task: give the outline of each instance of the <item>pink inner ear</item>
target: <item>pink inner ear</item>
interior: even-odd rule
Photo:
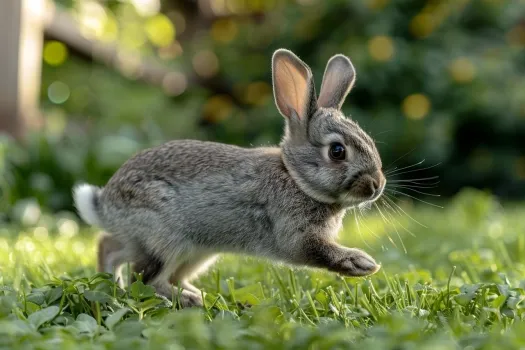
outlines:
[[[338,104],[336,100],[341,97],[335,95],[337,94],[338,84],[341,78],[337,76],[335,70],[330,70],[332,71],[326,72],[325,76],[323,80],[321,91],[318,100],[318,106],[323,107],[333,107]]]
[[[324,76],[319,97],[317,102],[319,107],[340,109],[347,95],[355,82],[355,71],[349,59],[342,55],[336,55],[329,60]]]
[[[288,60],[288,58],[282,57],[277,60],[275,64],[275,78],[276,100],[277,105],[284,115],[290,117],[292,112],[289,108],[293,108],[298,114],[300,118],[304,118],[307,112],[308,98],[308,72],[303,67],[299,67]]]

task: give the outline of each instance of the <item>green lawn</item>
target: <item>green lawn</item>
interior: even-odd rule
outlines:
[[[195,284],[206,291],[206,308],[177,310],[175,302],[155,298],[152,288],[137,281],[128,291],[119,290],[105,275],[95,274],[95,230],[78,227],[76,219],[69,215],[41,216],[37,224],[0,229],[0,348],[13,349],[83,349],[181,349],[185,348],[252,349],[331,349],[335,348],[408,349],[446,349],[457,348],[480,349],[525,347],[525,255],[525,227],[524,206],[510,203],[501,206],[491,196],[475,191],[465,191],[450,201],[443,202],[444,209],[400,202],[396,213],[375,209],[365,212],[358,229],[353,212],[349,214],[340,239],[344,244],[363,248],[381,262],[383,267],[377,275],[367,279],[343,278],[324,272],[276,266],[257,259],[226,256]],[[386,223],[383,217],[396,224]]]

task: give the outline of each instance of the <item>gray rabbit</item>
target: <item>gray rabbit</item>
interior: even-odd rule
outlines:
[[[340,109],[355,80],[355,71],[349,59],[342,55],[335,55],[328,61],[318,99],[316,95],[312,74],[308,66],[289,50],[281,49],[275,52],[272,59],[274,97],[278,110],[286,119],[285,133],[279,147],[242,148],[225,144],[187,140],[172,141],[139,153],[126,162],[114,175],[103,189],[85,184],[74,187],[74,199],[80,215],[87,223],[100,226],[106,232],[99,242],[98,269],[110,273],[126,262],[132,262],[134,271],[142,273],[143,281],[156,287],[158,293],[171,299],[174,284],[183,288],[180,298],[182,306],[202,305],[201,292],[189,282],[212,264],[218,253],[238,253],[258,256],[295,265],[322,268],[347,276],[363,276],[375,273],[380,267],[369,255],[358,249],[341,246],[335,242],[345,212],[348,208],[373,202],[382,194],[386,181],[382,171],[382,163],[374,142],[357,124],[343,115]]]

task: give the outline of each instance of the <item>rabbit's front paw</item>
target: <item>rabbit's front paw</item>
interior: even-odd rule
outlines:
[[[370,275],[376,273],[380,269],[380,265],[377,264],[373,258],[364,252],[358,249],[348,249],[345,255],[339,264],[339,271],[342,275],[349,276],[365,276]]]
[[[203,306],[203,303],[202,296],[195,293],[187,290],[183,290],[178,297],[179,305],[183,308],[198,306]]]
[[[184,289],[173,288],[173,286],[166,281],[166,282],[157,283],[153,285],[155,287],[158,294],[163,296],[169,300],[174,300],[180,307],[184,308],[196,306],[203,306],[203,300],[201,294],[196,294],[198,290],[194,287],[196,291],[192,291]]]

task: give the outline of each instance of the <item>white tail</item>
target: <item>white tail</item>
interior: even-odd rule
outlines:
[[[79,214],[83,220],[87,223],[91,225],[99,225],[100,223],[95,206],[95,198],[100,190],[98,187],[87,184],[82,184],[74,187],[73,194],[74,202]]]

